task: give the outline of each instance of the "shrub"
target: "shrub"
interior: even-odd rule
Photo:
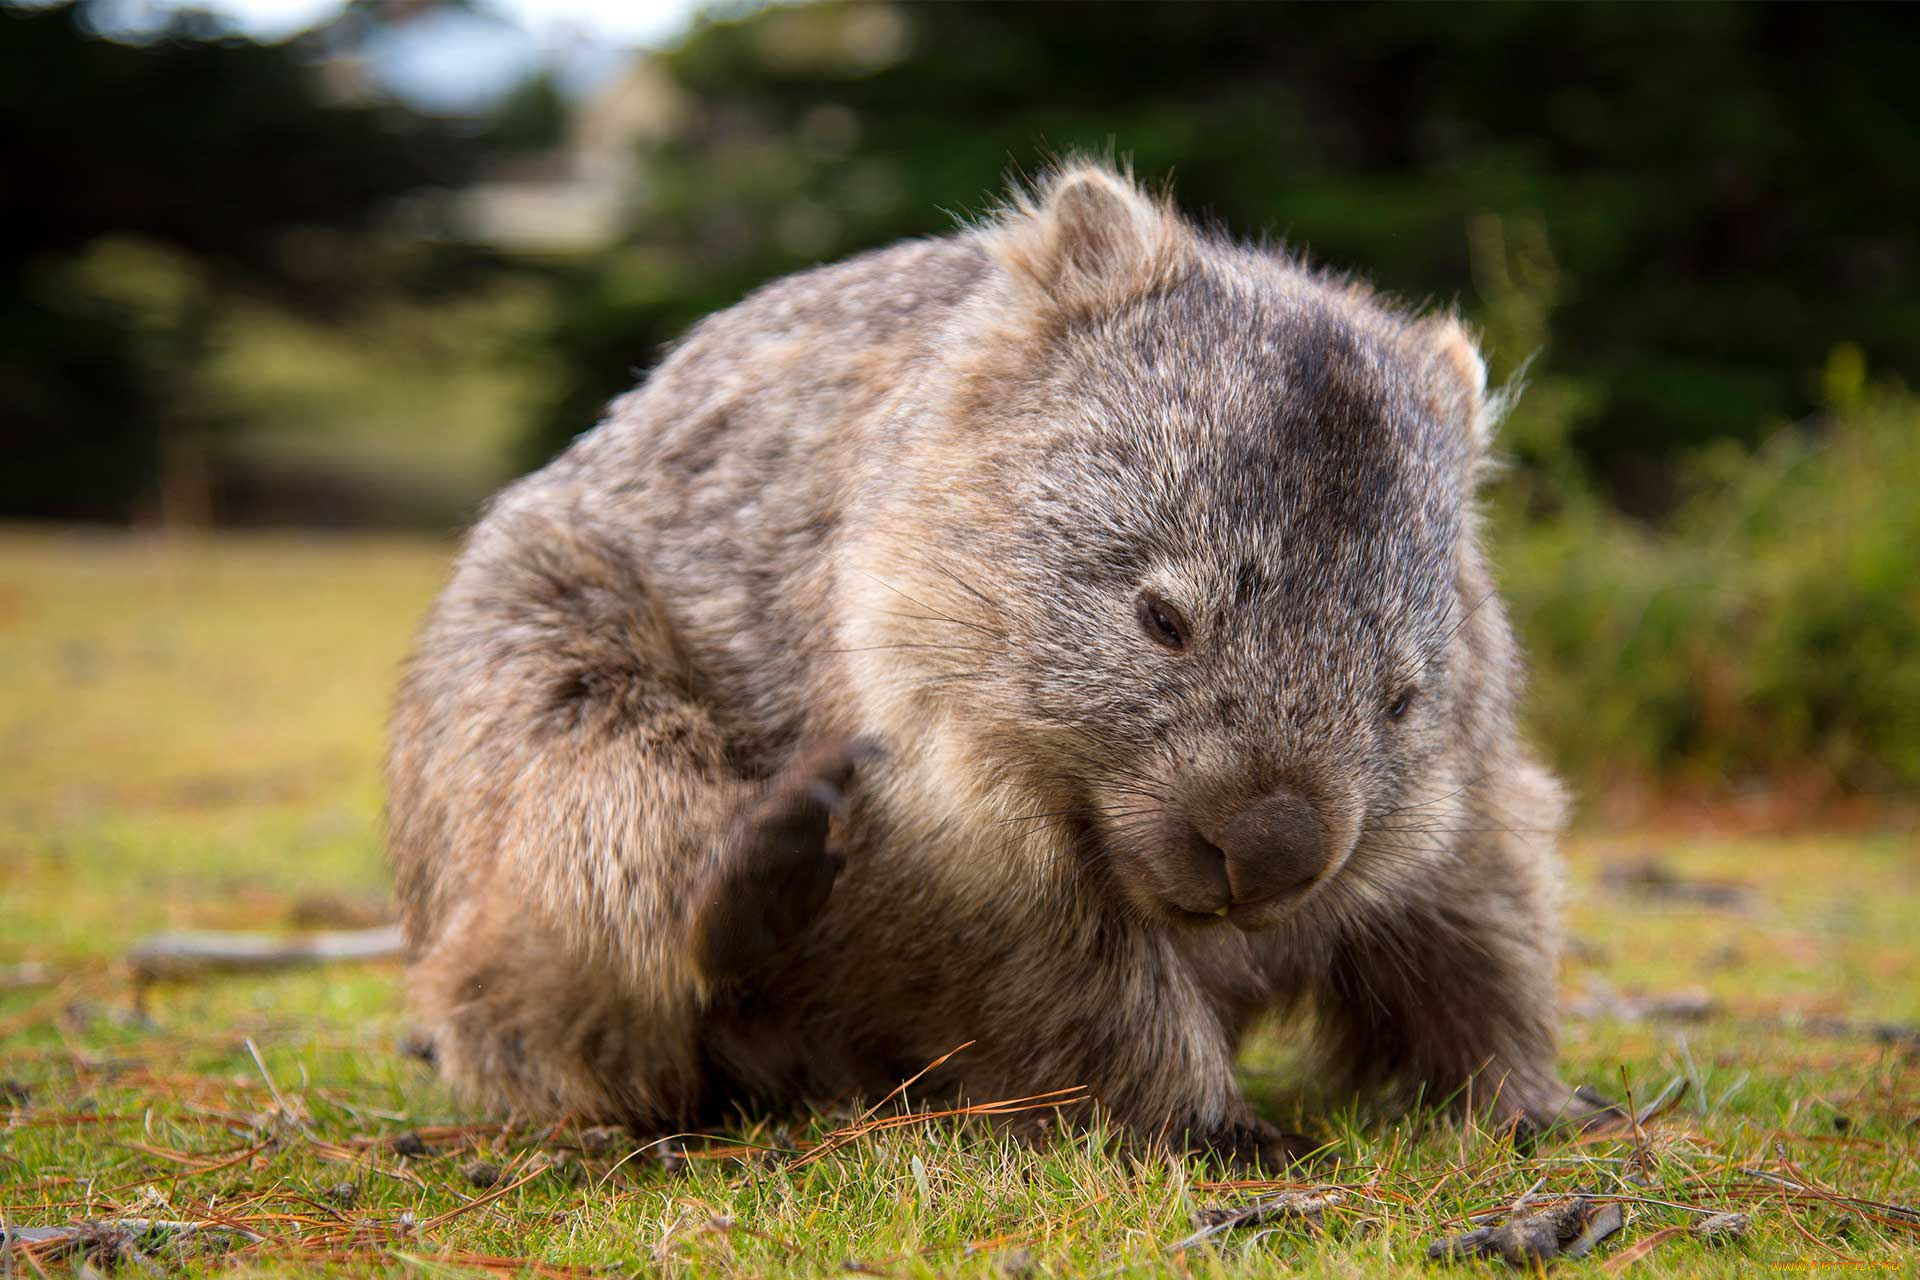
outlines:
[[[1590,784],[1657,775],[1682,786],[1796,778],[1830,791],[1877,794],[1920,786],[1920,401],[1884,391],[1807,429],[1783,429],[1755,451],[1728,444],[1698,457],[1687,467],[1685,503],[1660,527],[1642,525],[1577,496],[1546,521],[1530,521],[1507,509],[1494,513],[1507,589],[1535,670],[1531,707],[1539,732],[1563,767]]]

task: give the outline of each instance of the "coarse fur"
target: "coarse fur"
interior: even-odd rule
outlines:
[[[1559,789],[1515,736],[1519,663],[1477,536],[1473,491],[1492,425],[1482,359],[1455,317],[1411,314],[1283,255],[1203,233],[1109,167],[1065,164],[986,225],[784,278],[697,326],[646,381],[552,464],[501,493],[474,530],[422,633],[393,717],[389,816],[414,998],[442,1072],[483,1104],[667,1130],[750,1108],[880,1092],[966,1041],[973,1044],[918,1086],[985,1101],[1080,1085],[1130,1131],[1271,1159],[1279,1135],[1255,1116],[1232,1075],[1237,1041],[1264,1014],[1310,1016],[1335,1068],[1363,1081],[1484,1102],[1499,1119],[1538,1123],[1596,1113],[1555,1075]],[[1271,868],[1304,848],[1305,870],[1273,882]]]

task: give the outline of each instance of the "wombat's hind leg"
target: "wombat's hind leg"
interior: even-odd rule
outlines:
[[[582,1122],[623,1123],[640,1131],[692,1111],[699,1101],[689,1053],[673,1013],[650,1009],[561,948],[554,937],[514,909],[511,894],[494,894],[475,900],[473,914],[457,923],[440,944],[414,964],[411,975],[415,1003],[431,1020],[430,1059],[440,1074],[469,1097],[510,1112],[545,1119],[570,1116]]]
[[[569,1112],[644,1126],[679,1124],[705,1104],[697,1034],[713,989],[770,953],[812,919],[831,888],[836,868],[823,845],[828,812],[859,758],[854,747],[821,749],[767,783],[742,773],[728,716],[708,703],[665,610],[615,530],[501,510],[485,525],[429,623],[399,699],[391,761],[390,844],[402,900],[416,1007],[430,1030],[441,1071],[472,1097],[531,1113]]]

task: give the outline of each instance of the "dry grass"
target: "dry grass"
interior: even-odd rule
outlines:
[[[1245,1081],[1271,1117],[1324,1136],[1333,1163],[1306,1182],[1235,1181],[1201,1163],[1131,1153],[1096,1130],[1028,1148],[999,1137],[984,1120],[918,1111],[912,1088],[877,1107],[640,1149],[604,1131],[503,1125],[463,1113],[420,1065],[393,1050],[406,1028],[391,964],[229,977],[154,988],[139,1011],[118,958],[137,933],[161,927],[271,928],[345,920],[378,904],[386,886],[376,834],[380,721],[393,666],[444,565],[444,547],[398,543],[238,540],[180,545],[14,532],[0,542],[0,1030],[0,1219],[19,1229],[93,1228],[21,1242],[0,1267],[53,1274],[79,1258],[179,1274],[300,1271],[776,1274],[1396,1274],[1424,1272],[1426,1247],[1523,1198],[1536,1209],[1578,1192],[1625,1207],[1626,1227],[1570,1269],[1732,1276],[1766,1268],[1920,1271],[1920,936],[1920,868],[1910,836],[1576,841],[1567,1058],[1569,1076],[1645,1103],[1677,1076],[1688,1093],[1636,1131],[1519,1151],[1498,1134],[1316,1096],[1300,1057],[1277,1035],[1251,1047]],[[1285,1190],[1336,1191],[1315,1214],[1273,1214],[1202,1235],[1195,1214]],[[1689,1229],[1708,1212],[1750,1213],[1746,1237],[1714,1246]]]

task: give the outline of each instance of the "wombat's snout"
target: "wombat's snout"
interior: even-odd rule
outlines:
[[[1306,888],[1327,869],[1333,855],[1328,830],[1310,803],[1292,788],[1281,785],[1262,798],[1215,823],[1194,819],[1176,819],[1175,851],[1186,858],[1180,909],[1195,914],[1227,915],[1230,910],[1272,900]]]

